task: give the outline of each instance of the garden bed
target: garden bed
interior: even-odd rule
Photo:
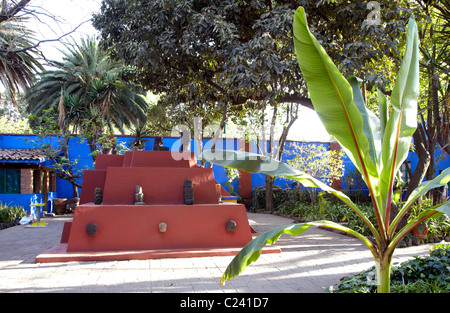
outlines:
[[[398,265],[393,263],[391,277],[391,293],[446,293],[450,292],[450,274],[449,270],[450,264],[450,244],[442,243],[434,245],[430,250],[430,256],[415,257],[414,259],[402,263]],[[375,266],[349,277],[343,277],[336,288],[331,288],[327,291],[337,293],[372,293],[376,292]]]
[[[23,207],[17,206],[9,206],[4,204],[0,202],[0,230],[15,226],[20,224],[19,222],[22,217],[26,216],[26,213]]]
[[[20,225],[19,220],[15,220],[10,222],[4,223],[0,223],[0,230],[1,230],[15,226]]]

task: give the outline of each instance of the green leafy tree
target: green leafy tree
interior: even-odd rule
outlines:
[[[116,56],[139,69],[136,74],[137,81],[156,94],[161,94],[160,103],[176,103],[197,110],[203,107],[206,112],[217,111],[222,112],[225,105],[238,108],[249,99],[263,100],[276,97],[279,102],[305,101],[305,105],[311,106],[310,101],[303,97],[301,88],[298,84],[301,72],[295,67],[295,58],[292,51],[292,42],[285,39],[291,31],[292,7],[289,3],[269,4],[262,1],[194,1],[190,0],[176,1],[106,1],[102,2],[101,12],[94,16],[94,26],[101,31],[101,41],[107,47],[112,48]]]
[[[294,142],[293,149],[288,153],[295,155],[293,159],[287,161],[288,164],[301,171],[306,173],[311,176],[318,179],[331,186],[335,180],[341,179],[343,172],[343,167],[342,158],[344,155],[343,151],[328,150],[322,145],[298,144]],[[317,188],[308,188],[307,190],[310,196],[311,201],[313,205],[317,202]]]
[[[258,101],[271,100],[281,103],[297,103],[313,109],[311,102],[306,93],[306,87],[293,52],[292,33],[292,17],[298,3],[294,1],[239,1],[235,0],[219,1],[190,0],[174,1],[165,0],[145,1],[104,0],[99,14],[94,15],[93,24],[100,31],[101,41],[104,46],[113,49],[114,56],[137,68],[135,79],[144,87],[161,96],[160,102],[167,105],[175,103],[191,107],[209,106],[209,111],[217,110],[221,113],[224,103],[240,112],[248,100]],[[365,22],[371,11],[367,7],[367,1],[355,1],[349,2],[316,0],[302,3],[309,10],[312,19],[319,21],[313,31],[330,53],[332,59],[341,66],[346,75],[364,73],[365,81],[385,87],[391,75],[386,69],[399,63],[399,52],[403,43],[401,39],[410,11],[407,1],[381,1],[381,21],[387,21],[385,27],[378,27]]]
[[[272,244],[284,233],[298,235],[313,226],[322,226],[341,230],[350,234],[361,240],[370,250],[375,261],[378,284],[378,292],[390,292],[390,272],[393,253],[399,242],[415,227],[428,218],[444,213],[450,214],[450,201],[426,209],[398,230],[399,222],[420,196],[432,189],[447,184],[450,179],[450,167],[433,180],[424,182],[412,192],[395,217],[391,215],[393,204],[393,188],[397,173],[408,153],[412,136],[417,126],[417,100],[419,92],[419,53],[417,28],[414,18],[410,17],[404,57],[389,101],[384,95],[380,94],[380,106],[381,118],[377,118],[365,105],[359,82],[353,75],[345,79],[307,26],[305,10],[301,7],[296,12],[294,19],[294,36],[295,48],[300,67],[308,85],[308,89],[315,109],[326,129],[341,145],[362,176],[369,190],[377,222],[373,224],[369,219],[349,197],[307,174],[287,165],[266,157],[235,151],[225,151],[222,159],[212,158],[205,152],[204,156],[208,161],[224,166],[237,168],[250,172],[260,172],[272,175],[280,175],[301,182],[304,186],[320,188],[333,194],[350,207],[369,229],[375,239],[375,244],[358,232],[330,221],[317,221],[278,227],[259,236],[244,247],[236,256],[227,268],[221,280],[222,284],[243,271],[245,267],[259,258],[262,248],[267,244]]]

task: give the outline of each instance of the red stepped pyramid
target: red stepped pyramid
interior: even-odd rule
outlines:
[[[244,205],[235,203],[219,203],[213,171],[211,168],[198,168],[193,152],[189,160],[174,160],[170,151],[131,151],[121,155],[97,155],[95,169],[84,171],[80,205],[76,208],[72,222],[65,222],[60,244],[36,257],[36,262],[52,262],[108,260],[145,259],[157,258],[234,255],[252,239],[252,232]],[[185,190],[190,188],[191,183],[193,190],[193,204],[187,204]],[[136,186],[140,186],[143,194],[143,202],[136,202]],[[262,253],[274,253],[281,252],[278,248],[266,247]],[[102,200],[96,199],[96,193],[102,190]],[[221,186],[222,194],[229,195]]]

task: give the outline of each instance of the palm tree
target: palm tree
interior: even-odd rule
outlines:
[[[47,115],[45,111],[51,108],[57,108],[62,97],[65,103],[65,111],[79,118],[67,121],[77,128],[81,127],[82,121],[91,118],[90,113],[94,110],[104,120],[111,131],[115,127],[123,134],[125,127],[129,127],[145,120],[148,107],[142,92],[134,84],[126,82],[123,78],[125,74],[129,69],[122,64],[111,60],[106,52],[102,50],[93,38],[82,39],[80,44],[75,44],[64,53],[63,61],[53,61],[54,70],[47,70],[40,73],[37,81],[26,93],[25,99],[28,103],[28,113],[39,116]]]
[[[17,107],[16,96],[21,89],[24,90],[31,86],[34,74],[39,70],[44,69],[37,59],[38,55],[31,47],[33,46],[32,32],[19,24],[22,19],[16,17],[12,17],[0,23],[0,81],[12,102],[15,107]]]

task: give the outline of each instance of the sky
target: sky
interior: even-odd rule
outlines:
[[[40,21],[35,20],[30,24],[30,28],[34,30],[36,39],[41,40],[55,39],[74,30],[77,27],[76,31],[62,39],[62,42],[67,43],[78,41],[83,37],[96,35],[96,31],[89,21],[93,13],[98,12],[101,4],[101,0],[32,0],[28,6],[36,8],[40,12],[46,14],[39,14]],[[319,141],[328,141],[329,137],[316,113],[309,109],[301,107],[298,120],[291,129],[288,138],[290,140]],[[44,42],[39,46],[48,60],[60,60],[62,56],[60,50],[65,48],[60,42]],[[45,15],[49,15],[56,17],[57,21],[53,18],[49,18]]]
[[[39,19],[30,20],[30,27],[35,33],[36,40],[42,40],[55,39],[76,29],[76,31],[63,38],[61,42],[69,43],[73,40],[78,40],[82,37],[91,36],[96,34],[96,30],[92,26],[89,20],[91,19],[92,13],[99,11],[101,0],[32,0],[27,7],[36,9],[41,14],[38,14]],[[59,50],[64,49],[60,42],[56,41],[54,42],[44,42],[39,45],[41,49],[48,60],[60,60],[62,56]]]
[[[307,108],[301,107],[299,110],[299,117],[292,127],[289,133],[288,140],[305,141],[330,142],[330,136],[325,129],[321,121],[317,115],[313,110]]]

